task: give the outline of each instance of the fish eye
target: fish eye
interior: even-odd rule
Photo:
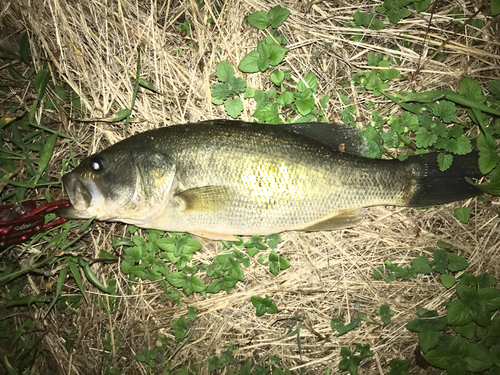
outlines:
[[[105,166],[103,160],[97,157],[94,157],[90,159],[89,164],[90,170],[97,173],[103,171]]]

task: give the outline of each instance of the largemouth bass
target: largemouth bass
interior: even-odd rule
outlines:
[[[59,212],[63,217],[84,219],[94,217],[99,220],[123,222],[146,228],[189,233],[217,239],[233,239],[232,235],[262,235],[287,231],[306,231],[329,230],[354,226],[363,220],[365,207],[378,205],[419,206],[447,203],[481,194],[480,190],[465,181],[464,176],[475,178],[480,176],[477,166],[477,154],[454,157],[453,167],[442,173],[437,166],[437,154],[413,156],[404,161],[365,158],[359,155],[366,151],[363,139],[355,128],[345,125],[317,123],[270,125],[235,121],[215,120],[160,128],[135,135],[83,160],[77,168],[63,176],[63,183],[73,207]]]

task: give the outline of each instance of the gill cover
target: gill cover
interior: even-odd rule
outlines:
[[[153,220],[161,214],[166,202],[170,199],[170,190],[175,178],[176,168],[166,155],[154,150],[145,150],[140,147],[121,147],[117,144],[104,151],[85,159],[75,170],[63,176],[63,184],[74,207],[59,211],[60,216],[71,218],[89,218],[94,217],[99,220],[120,221],[132,224],[141,225]]]

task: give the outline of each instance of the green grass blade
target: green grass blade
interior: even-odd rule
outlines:
[[[453,92],[446,94],[446,99],[461,105],[488,113],[498,116],[500,116],[500,112],[486,105],[473,100],[468,99],[461,95]]]
[[[68,262],[69,268],[71,272],[76,283],[85,299],[87,299],[86,295],[81,276],[78,265],[71,259],[68,259]]]
[[[10,185],[27,188],[34,188],[35,184],[34,183],[24,182],[17,181],[4,178],[0,178],[0,183],[10,184]]]
[[[387,93],[388,92],[381,91],[382,94],[399,106],[409,112],[419,115],[421,114],[421,110],[419,109],[413,108],[412,106],[405,103],[399,100],[395,97]]]
[[[43,98],[46,88],[50,78],[50,73],[49,69],[45,68],[39,71],[36,75],[34,80],[35,88],[37,95],[37,99],[40,100]]]
[[[25,64],[30,65],[31,61],[31,57],[29,40],[29,36],[27,32],[24,32],[20,39],[19,50],[21,57]]]
[[[61,137],[69,139],[73,139],[71,136],[64,133],[61,133],[55,130],[33,122],[34,123],[29,123],[29,125],[54,134],[56,134]]]
[[[34,183],[36,185],[41,176],[46,169],[51,158],[53,153],[54,148],[58,135],[53,133],[46,141],[45,145],[44,145],[42,153],[41,153],[37,171]]]

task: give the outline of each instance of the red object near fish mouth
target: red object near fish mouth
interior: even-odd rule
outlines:
[[[44,204],[37,207],[36,202],[32,200],[1,206],[0,207],[0,248],[23,242],[36,234],[47,231],[67,221],[64,217],[45,223],[45,215],[61,208],[66,208],[71,206],[70,200],[59,200]]]

